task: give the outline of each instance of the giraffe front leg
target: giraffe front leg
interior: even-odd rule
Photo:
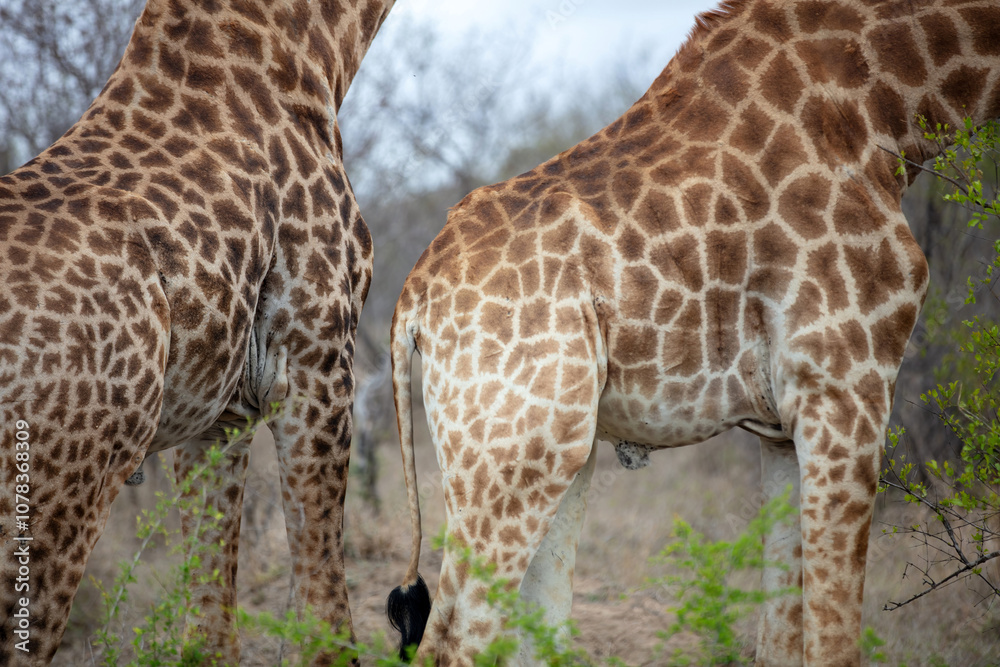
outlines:
[[[803,601],[804,664],[809,665],[847,666],[860,664],[860,637],[863,594],[870,527],[877,487],[878,471],[888,410],[885,395],[853,398],[834,389],[822,395],[813,395],[807,399],[809,418],[799,418],[795,431],[800,469]]]
[[[570,617],[573,594],[572,588],[577,550],[587,507],[587,496],[597,459],[597,444],[595,440],[588,460],[561,501],[558,511],[549,528],[525,575],[520,588],[521,600],[544,609],[544,623],[551,627],[562,627]],[[535,658],[533,645],[528,637],[522,636],[520,640],[519,661],[520,665],[541,664]],[[564,635],[563,640],[568,641],[569,637]]]
[[[802,595],[779,594],[783,590],[802,586],[802,537],[799,517],[796,511],[795,520],[773,524],[764,536],[764,556],[766,563],[762,579],[762,589],[771,596],[761,605],[758,632],[755,664],[768,667],[800,666],[803,662]],[[794,443],[790,441],[774,442],[762,439],[761,443],[763,500],[765,504],[783,495],[786,489],[791,486],[789,501],[798,511],[800,492],[800,472]]]
[[[187,618],[186,633],[204,641],[203,655],[207,664],[238,665],[240,660],[240,637],[235,627],[236,579],[238,563],[238,549],[244,489],[249,458],[250,441],[239,441],[225,447],[221,465],[211,466],[207,455],[215,441],[195,440],[175,449],[174,470],[179,484],[191,481],[191,487],[185,493],[180,512],[182,529],[189,558],[197,555],[199,566],[193,575],[190,592],[192,602],[200,608],[199,616]],[[215,510],[219,519],[212,519],[209,509]]]

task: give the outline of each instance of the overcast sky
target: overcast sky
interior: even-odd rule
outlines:
[[[471,31],[489,32],[500,31],[520,35],[531,47],[531,59],[538,69],[551,67],[566,74],[585,73],[596,66],[622,60],[616,55],[631,49],[648,49],[648,72],[643,72],[651,83],[675,52],[694,24],[694,15],[719,5],[718,0],[495,0],[490,2],[467,0],[399,0],[388,20],[401,22],[407,19],[430,20],[446,34],[454,35],[457,40]]]

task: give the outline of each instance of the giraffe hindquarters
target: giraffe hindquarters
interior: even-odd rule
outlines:
[[[511,609],[501,604],[489,604],[486,596],[493,579],[476,576],[474,565],[492,565],[506,590],[518,591],[566,496],[581,475],[587,477],[597,429],[598,402],[606,380],[604,348],[592,299],[573,296],[559,302],[542,298],[527,303],[511,300],[483,305],[483,326],[462,330],[460,347],[453,322],[463,320],[444,309],[433,310],[420,330],[424,404],[442,475],[448,534],[441,574],[430,617],[416,659],[430,658],[442,665],[468,665],[502,633]],[[544,582],[551,565],[542,559],[536,567]],[[583,509],[573,500],[572,522],[578,522]],[[579,530],[559,528],[567,541]],[[548,583],[541,590],[544,597],[553,590]],[[574,488],[585,490],[585,479]]]
[[[549,528],[525,575],[520,588],[521,599],[530,605],[535,605],[544,610],[544,622],[547,626],[559,628],[565,641],[569,639],[566,624],[570,617],[573,593],[572,588],[577,550],[587,507],[587,496],[597,459],[597,442],[595,441],[588,460],[561,501],[558,511]],[[534,649],[529,637],[522,636],[520,640],[519,665],[546,664],[535,658]]]
[[[447,503],[448,535],[439,583],[427,625],[414,662],[422,665],[428,658],[441,667],[471,666],[479,655],[488,650],[493,641],[508,633],[505,627],[512,611],[502,603],[488,604],[486,596],[490,586],[499,586],[500,591],[520,590],[519,599],[544,605],[546,623],[560,624],[567,619],[572,598],[572,575],[575,554],[586,505],[586,494],[596,458],[591,455],[595,449],[592,441],[578,452],[580,464],[574,466],[575,473],[563,484],[561,475],[543,476],[542,484],[550,491],[543,498],[534,493],[539,519],[532,515],[519,524],[496,522],[494,517],[478,517],[486,523],[472,518],[472,507],[463,508],[463,512],[452,511],[453,503]],[[514,489],[506,489],[498,494],[496,506],[522,505],[528,498],[521,499]],[[519,646],[519,658],[513,664],[548,664],[534,658],[531,647]],[[496,565],[493,575],[477,574],[475,570],[482,565]],[[490,534],[491,540],[474,539],[476,526]]]
[[[246,473],[249,461],[250,441],[239,441],[225,448],[221,466],[209,467],[207,453],[215,442],[191,441],[175,450],[174,469],[180,488],[185,489],[185,481],[193,483],[185,490],[180,509],[186,557],[197,557],[197,564],[189,591],[192,602],[199,607],[199,615],[186,618],[186,634],[190,640],[203,643],[201,649],[207,663],[215,662],[221,665],[238,665],[240,660],[240,640],[235,624],[238,549]],[[214,510],[220,518],[216,521],[209,509]]]
[[[761,438],[763,502],[767,503],[783,496],[791,486],[787,501],[797,509],[793,520],[773,522],[764,536],[764,557],[766,563],[762,579],[762,588],[768,596],[760,610],[755,665],[771,667],[793,667],[803,664],[802,601],[802,536],[798,511],[800,491],[800,472],[794,443],[790,441],[774,442]]]

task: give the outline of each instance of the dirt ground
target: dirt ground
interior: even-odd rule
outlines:
[[[672,623],[670,591],[644,585],[647,579],[665,573],[648,560],[668,542],[673,516],[681,516],[710,539],[732,539],[759,507],[759,450],[756,438],[733,432],[696,447],[654,453],[649,468],[628,472],[618,464],[612,448],[603,443],[589,498],[589,509],[577,561],[573,615],[580,632],[577,642],[597,660],[616,655],[630,665],[668,665],[657,634]],[[920,556],[907,539],[880,535],[887,516],[903,518],[910,508],[880,500],[870,551],[864,620],[885,640],[890,664],[973,666],[1000,665],[1000,614],[977,605],[982,593],[959,584],[894,612],[882,612],[886,600],[897,600],[918,589],[920,582],[902,578],[906,561]],[[354,490],[349,493],[345,523],[347,571],[355,631],[363,642],[382,631],[394,639],[384,616],[385,595],[400,582],[408,560],[409,525],[397,445],[389,438],[380,451],[382,513],[376,516]],[[289,606],[289,560],[279,499],[277,470],[270,435],[262,434],[255,443],[246,495],[238,586],[240,604],[252,611],[282,612]],[[108,528],[91,559],[88,573],[100,581],[110,582],[120,562],[135,553],[135,514],[155,506],[154,491],[167,488],[163,471],[153,469],[145,486],[126,489],[115,505]],[[424,531],[421,571],[433,592],[441,557],[428,546],[444,522],[440,477],[426,433],[418,439],[418,472]],[[97,659],[90,647],[100,620],[100,596],[93,583],[86,582],[79,593],[56,665],[90,665]],[[180,559],[159,546],[146,554],[119,627],[126,637],[165,584],[171,566]],[[275,640],[243,635],[243,666],[277,665],[280,647]],[[755,619],[743,622],[744,655],[753,656]],[[667,654],[691,639],[680,636],[666,647]]]

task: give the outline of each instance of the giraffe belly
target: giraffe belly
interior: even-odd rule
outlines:
[[[599,403],[598,436],[613,443],[626,442],[655,448],[684,446],[701,442],[736,426],[749,423],[780,426],[768,379],[767,349],[765,341],[754,341],[729,355],[733,362],[716,371],[711,363],[702,368],[687,367],[688,374],[670,373],[653,364],[623,365],[615,356],[615,327],[609,327],[608,379]],[[671,332],[666,332],[660,337],[652,336],[645,345],[662,350],[669,347]],[[678,347],[683,346],[685,337],[677,333]],[[672,369],[677,367],[661,364]]]
[[[704,441],[738,424],[740,419],[730,420],[704,415],[700,405],[671,405],[664,401],[654,401],[642,395],[619,392],[611,388],[604,391],[599,406],[597,431],[599,438],[617,444],[621,442],[655,448],[680,447]]]

